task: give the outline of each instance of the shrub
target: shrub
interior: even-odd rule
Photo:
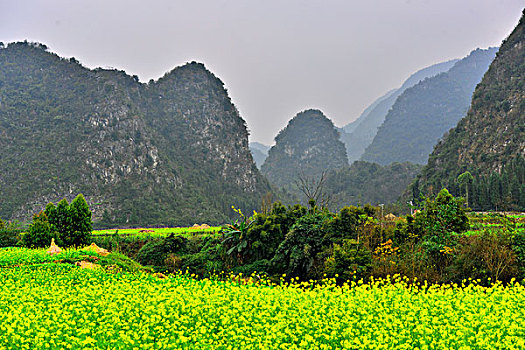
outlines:
[[[469,229],[469,222],[463,205],[464,201],[463,198],[456,198],[451,195],[447,189],[442,189],[434,200],[426,199],[422,210],[416,214],[414,224],[416,229],[424,236],[432,236],[440,238],[444,237],[453,232],[458,233],[463,233]]]
[[[166,263],[173,263],[167,259],[170,253],[176,255],[179,253],[183,252],[187,239],[180,236],[171,235],[164,239],[155,241],[151,241],[147,243],[138,251],[136,259],[142,265],[154,266],[160,268],[166,268],[168,264]]]
[[[21,234],[21,228],[19,222],[15,221],[16,222],[10,222],[6,223],[0,219],[0,247],[12,247],[18,245],[21,239],[20,232]]]
[[[299,277],[303,279],[309,276],[313,271],[314,265],[319,262],[317,255],[321,252],[323,240],[326,230],[325,226],[330,218],[330,213],[325,211],[311,211],[310,213],[298,219],[291,229],[286,235],[285,240],[280,244],[271,262],[278,272],[283,272],[292,277]]]
[[[512,248],[516,256],[520,276],[523,280],[525,277],[525,230],[516,230],[512,237]]]
[[[330,255],[324,262],[324,274],[330,278],[335,278],[339,284],[348,280],[358,279],[364,279],[368,278],[372,265],[372,256],[370,250],[369,250],[355,240],[345,240],[343,245],[334,244]]]
[[[480,234],[469,236],[464,236],[460,238],[459,243],[456,249],[456,256],[452,264],[449,269],[450,276],[452,280],[459,282],[466,278],[479,279],[484,282],[495,281],[509,282],[511,278],[515,277],[518,270],[516,255],[512,249],[511,236],[501,230],[484,229]]]

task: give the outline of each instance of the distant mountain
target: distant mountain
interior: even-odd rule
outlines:
[[[315,177],[328,170],[348,165],[344,144],[339,139],[339,133],[334,126],[331,120],[326,117],[321,111],[310,109],[297,114],[275,138],[275,145],[270,149],[268,157],[261,168],[262,173],[274,184],[280,187],[292,186],[301,174],[306,177]]]
[[[258,142],[250,142],[249,144],[249,148],[252,154],[254,160],[259,170],[267,157],[270,148],[271,147]]]
[[[380,203],[387,204],[395,202],[407,187],[418,174],[423,166],[409,163],[394,163],[386,166],[382,166],[378,164],[361,161],[357,161],[348,166],[330,171],[326,176],[324,190],[327,195],[331,196],[331,205],[336,208],[340,208],[346,205],[355,205],[369,203],[375,205]]]
[[[482,209],[525,210],[525,9],[518,25],[503,43],[493,62],[474,92],[470,109],[465,117],[437,144],[421,174],[411,187],[410,192],[417,197],[419,193],[428,194],[434,193],[446,186],[454,195],[466,195],[469,190],[469,205],[474,209]],[[474,175],[472,184],[458,182],[458,176],[467,171]]]
[[[387,99],[398,91],[400,89],[393,89],[388,92],[382,96],[377,99],[365,109],[357,119],[352,122],[345,125],[342,129],[345,133],[350,134],[358,127],[361,122],[367,118],[372,111],[382,102]]]
[[[394,162],[409,162],[421,164],[425,164],[434,146],[446,131],[453,127],[467,112],[475,87],[481,80],[495,56],[497,48],[490,48],[485,50],[478,49],[473,51],[465,58],[457,62],[446,72],[424,80],[406,90],[399,96],[384,120],[372,142],[366,149],[360,160],[368,161],[385,165]]]
[[[398,97],[407,89],[413,86],[426,78],[434,76],[450,69],[458,60],[452,60],[436,64],[418,71],[408,78],[399,89],[392,90],[372,103],[361,115],[357,120],[343,127],[345,133],[341,133],[341,139],[344,143],[347,151],[348,159],[350,163],[360,158],[363,154],[365,150],[372,142],[376,134],[378,129],[385,119],[388,112]]]
[[[48,51],[44,45],[24,42],[0,46],[0,218],[29,220],[32,214],[44,208],[47,203],[66,197],[70,200],[79,193],[83,193],[91,206],[96,221],[108,225],[185,225],[198,222],[219,223],[227,221],[232,214],[231,205],[248,210],[257,208],[263,194],[271,189],[256,167],[249,150],[247,126],[228,96],[222,82],[201,64],[193,62],[174,69],[159,80],[144,84],[122,71],[84,68],[74,59],[64,59]]]

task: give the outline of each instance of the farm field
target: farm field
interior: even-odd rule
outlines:
[[[123,228],[113,229],[95,230],[91,233],[94,235],[112,235],[116,234],[123,235],[142,236],[161,237],[165,237],[171,234],[185,236],[193,236],[199,234],[215,234],[219,232],[221,228],[220,226],[197,225],[192,227],[172,227],[150,228]]]
[[[345,285],[296,283],[275,285],[267,283],[242,283],[205,279],[199,280],[190,275],[173,275],[162,279],[146,273],[110,272],[106,269],[82,269],[71,264],[41,263],[39,259],[29,259],[33,264],[25,265],[28,256],[42,256],[42,250],[0,249],[0,261],[6,261],[0,271],[0,348],[7,349],[267,349],[525,349],[525,310],[522,306],[525,301],[525,287],[515,284],[505,287],[498,284],[491,287],[438,285],[433,286],[409,287],[403,281]],[[73,256],[77,250],[69,250]]]

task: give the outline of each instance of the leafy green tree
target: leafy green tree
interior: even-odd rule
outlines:
[[[291,277],[299,277],[303,279],[311,275],[314,267],[319,261],[318,255],[322,250],[322,244],[324,236],[326,232],[326,225],[331,216],[329,212],[325,211],[310,211],[309,213],[299,218],[286,235],[284,241],[280,244],[272,261],[277,271],[284,272]]]
[[[87,244],[92,230],[92,214],[86,201],[83,195],[80,194],[69,204],[66,198],[62,199],[56,206],[52,203],[48,204],[44,211],[50,225],[51,232],[56,236],[58,244],[66,247],[73,246],[81,246]]]
[[[442,275],[445,269],[452,261],[452,253],[457,241],[457,233],[463,233],[469,229],[469,223],[464,206],[464,199],[460,197],[456,198],[451,195],[447,189],[442,189],[434,200],[426,198],[423,209],[415,215],[414,226],[415,234],[421,237],[421,243],[423,248],[435,269]]]
[[[442,189],[434,200],[426,198],[423,209],[416,214],[414,223],[417,229],[422,233],[423,238],[427,238],[437,236],[443,236],[453,232],[458,233],[462,233],[468,230],[469,224],[467,215],[463,206],[464,198],[456,198],[449,193],[447,189]]]
[[[67,238],[70,234],[71,227],[72,225],[71,221],[70,208],[69,204],[66,198],[64,198],[57,204],[55,214],[50,222],[54,227],[59,234],[60,244],[65,245],[69,243]],[[66,238],[63,242],[63,237]]]
[[[69,210],[71,226],[69,230],[70,234],[70,245],[79,246],[87,244],[92,231],[92,214],[86,201],[83,195],[79,194],[70,204],[70,210]]]
[[[33,221],[29,228],[27,233],[22,236],[22,244],[27,247],[34,248],[39,248],[49,246],[51,242],[52,238],[55,238],[53,231],[52,226],[49,221],[47,215],[42,211],[33,216]]]

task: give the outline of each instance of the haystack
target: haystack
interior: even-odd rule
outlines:
[[[47,254],[52,255],[58,254],[63,250],[55,244],[55,241],[53,237],[51,243],[51,244],[49,248],[46,250]]]
[[[109,254],[109,251],[103,248],[99,247],[94,243],[91,244],[91,245],[85,248],[85,250],[93,251],[102,256],[105,256]]]

